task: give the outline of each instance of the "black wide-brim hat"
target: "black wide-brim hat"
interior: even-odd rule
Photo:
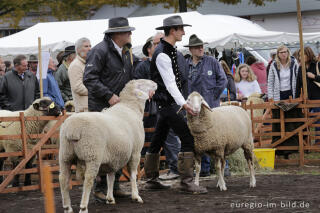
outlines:
[[[136,29],[133,27],[129,26],[129,23],[127,18],[123,17],[117,17],[109,19],[109,23],[108,28],[105,32],[104,30],[104,34],[119,32],[126,32],[133,31]]]
[[[62,57],[64,58],[73,53],[75,53],[75,45],[70,45],[72,46],[67,46],[64,51],[64,53]]]
[[[154,37],[152,36],[149,38],[148,38],[142,49],[143,54],[148,57],[149,55],[148,56],[148,51],[147,50],[150,45],[150,44],[153,40]]]
[[[198,38],[196,34],[192,34],[194,35],[191,35],[189,39],[189,43],[188,45],[184,45],[184,47],[189,47],[202,46],[209,43],[205,42],[202,41],[202,40]]]
[[[191,26],[193,25],[185,24],[183,22],[181,16],[177,15],[173,16],[171,16],[167,18],[166,17],[163,21],[163,26],[157,27],[156,30],[163,30],[165,28],[179,26]]]

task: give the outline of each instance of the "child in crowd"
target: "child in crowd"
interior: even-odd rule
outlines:
[[[261,91],[260,87],[252,70],[249,65],[245,64],[241,64],[237,69],[235,77],[235,82],[237,93],[237,99],[240,99],[249,97],[251,94],[256,93],[261,93]]]

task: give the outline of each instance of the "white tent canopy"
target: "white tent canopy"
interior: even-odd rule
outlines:
[[[220,47],[233,46],[235,42],[239,45],[255,47],[256,46],[276,45],[282,43],[299,43],[299,35],[294,33],[274,32],[268,31],[248,20],[231,16],[221,15],[202,15],[197,12],[189,12],[187,13],[180,13],[184,22],[193,26],[185,28],[186,35],[183,37],[183,41],[178,43],[178,48],[181,48],[188,43],[189,36],[195,33],[204,41],[209,43],[209,47]],[[56,22],[39,23],[34,26],[15,34],[0,39],[0,56],[23,54],[36,54],[38,50],[38,37],[42,38],[42,49],[57,53],[56,52],[62,50],[68,45],[73,44],[78,39],[82,37],[86,37],[90,39],[93,46],[103,40],[103,33],[108,27],[108,19],[94,20]],[[129,18],[129,24],[137,29],[132,34],[133,53],[141,56],[141,49],[147,39],[156,33],[155,28],[163,25],[163,19],[174,14],[143,17]],[[304,34],[304,41],[309,42],[313,42],[320,41],[320,33]]]

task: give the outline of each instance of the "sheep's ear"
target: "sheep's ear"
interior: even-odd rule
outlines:
[[[149,97],[149,95],[143,91],[139,89],[134,89],[134,93],[136,97],[140,99],[147,100]]]
[[[183,106],[181,106],[177,112],[178,115],[182,110],[184,110]]]
[[[202,101],[201,105],[208,109],[208,110],[212,112],[212,110],[209,106],[206,101],[202,100]]]
[[[39,103],[35,103],[34,102],[33,107],[35,110],[39,110],[40,106],[40,104]]]

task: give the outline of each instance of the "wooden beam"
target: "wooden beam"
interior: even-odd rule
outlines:
[[[306,76],[306,69],[305,65],[304,50],[303,35],[302,26],[302,22],[301,13],[300,0],[296,0],[297,10],[297,19],[299,31],[300,49],[300,55],[302,72],[303,88],[304,96],[304,100],[308,99],[307,83]]]

